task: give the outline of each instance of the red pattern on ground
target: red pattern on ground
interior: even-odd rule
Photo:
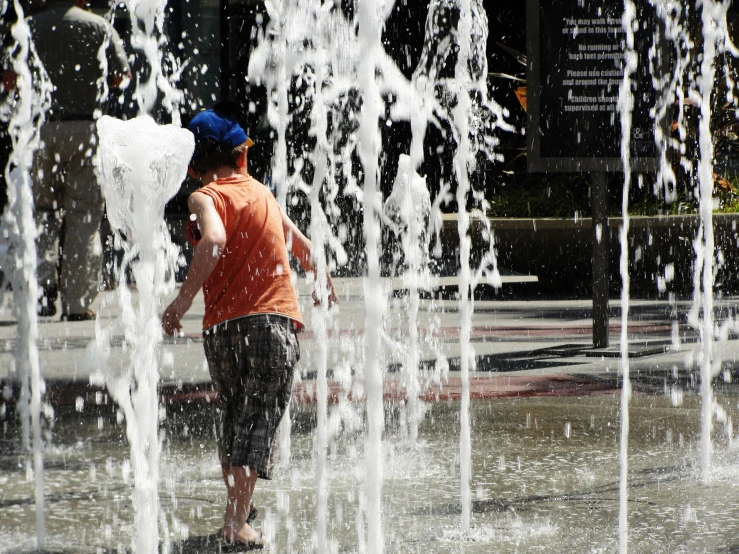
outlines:
[[[506,398],[511,397],[608,395],[617,393],[620,389],[614,384],[586,378],[566,375],[490,375],[470,377],[470,399]],[[86,411],[91,408],[110,413],[114,406],[104,388],[81,382],[47,382],[46,400],[56,409],[74,409],[79,398],[83,399]],[[187,385],[182,388],[163,386],[160,390],[161,403],[168,407],[216,402],[216,394],[209,382],[198,385]],[[460,400],[462,393],[462,384],[460,376],[453,376],[440,383],[427,379],[421,381],[421,392],[418,397],[427,402]],[[351,391],[344,390],[337,381],[328,381],[328,401],[333,404],[344,398],[350,401],[364,402],[366,398],[361,382]],[[298,402],[310,404],[317,402],[316,381],[297,381],[293,388],[293,398]],[[406,391],[399,380],[393,379],[384,382],[383,399],[385,403],[405,402],[407,397]],[[12,405],[16,399],[8,401]]]
[[[579,377],[574,377],[567,375],[536,376],[520,375],[493,375],[489,376],[470,378],[470,399],[543,396],[576,396],[613,394],[621,390],[611,384]],[[462,384],[461,377],[451,377],[442,383],[435,383],[429,380],[422,380],[420,398],[425,401],[438,401],[459,400],[462,395]],[[315,381],[303,381],[295,384],[292,397],[299,402],[312,403],[317,401]],[[406,401],[406,390],[397,379],[384,382],[383,400],[387,403]],[[351,401],[365,401],[364,391],[355,394],[350,391],[344,391],[337,382],[328,382],[328,403],[337,403],[343,396]]]

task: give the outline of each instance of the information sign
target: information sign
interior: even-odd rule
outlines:
[[[625,34],[621,21],[623,4],[621,0],[527,0],[527,25],[528,161],[529,171],[596,172],[623,171],[620,151],[621,133],[618,108],[619,88],[623,78]],[[634,107],[631,140],[632,170],[647,171],[655,167],[654,119],[650,111],[654,104],[655,95],[650,68],[659,67],[659,60],[649,54],[655,44],[655,18],[646,0],[641,0],[638,12],[635,40],[638,68],[633,80]]]

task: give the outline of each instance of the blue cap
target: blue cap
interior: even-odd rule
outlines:
[[[237,121],[228,115],[213,109],[208,109],[200,112],[192,118],[186,128],[191,131],[195,137],[196,151],[201,150],[204,146],[207,151],[209,143],[215,146],[221,151],[229,151],[246,142],[248,147],[253,144]]]

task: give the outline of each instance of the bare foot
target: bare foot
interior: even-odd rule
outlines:
[[[260,548],[264,546],[266,541],[261,531],[255,531],[250,525],[246,524],[238,531],[234,532],[226,527],[223,530],[222,537],[225,542],[235,544],[241,544],[253,547]]]

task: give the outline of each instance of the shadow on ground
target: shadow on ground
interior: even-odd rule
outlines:
[[[554,495],[531,495],[516,497],[472,501],[472,509],[473,513],[507,512],[512,510],[521,513],[533,509],[536,505],[553,502],[571,502],[581,504],[591,508],[597,505],[609,504],[615,506],[619,503],[619,482],[612,482],[582,490]],[[686,473],[686,468],[682,466],[654,468],[639,472],[629,479],[629,489],[633,490],[683,478]],[[446,504],[418,511],[424,515],[459,515],[462,507],[458,504]],[[645,501],[635,499],[630,495],[629,504],[637,504]]]

